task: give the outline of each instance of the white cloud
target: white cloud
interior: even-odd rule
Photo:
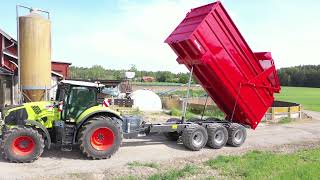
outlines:
[[[71,32],[68,34],[64,34],[63,39],[56,40],[56,44],[60,45],[53,50],[59,58],[70,60],[74,65],[85,66],[90,66],[96,64],[100,64],[107,68],[116,68],[120,69],[129,68],[131,64],[137,65],[138,69],[153,70],[169,70],[174,72],[185,71],[184,65],[180,65],[175,61],[176,56],[172,50],[163,42],[166,38],[182,20],[190,9],[199,6],[212,2],[208,0],[154,0],[146,2],[143,4],[130,0],[118,0],[118,9],[111,15],[107,12],[96,12],[100,15],[92,21],[82,20],[87,24],[78,32]],[[235,22],[249,44],[254,51],[271,51],[278,67],[292,66],[302,64],[316,64],[320,63],[316,60],[319,47],[320,37],[318,33],[320,30],[320,26],[315,24],[311,18],[294,15],[296,12],[294,8],[287,10],[287,14],[284,13],[282,8],[283,4],[274,4],[278,7],[270,14],[261,14],[254,17],[249,13],[245,13],[237,4],[233,5],[230,1],[225,1],[227,11]],[[260,21],[261,17],[264,17],[266,21]],[[61,48],[60,44],[65,44]],[[255,19],[259,22],[254,23]]]
[[[139,69],[158,70],[185,71],[184,66],[180,65],[175,61],[176,57],[174,53],[164,41],[167,37],[181,21],[185,16],[189,9],[205,4],[206,2],[193,0],[163,1],[158,0],[147,3],[143,5],[134,3],[133,1],[122,0],[118,2],[121,10],[119,15],[116,20],[108,19],[108,15],[102,15],[98,22],[89,22],[89,28],[85,34],[75,33],[68,37],[65,44],[69,51],[78,52],[82,53],[74,63],[76,65],[88,66],[88,59],[90,59],[90,63],[100,64],[107,68],[129,68],[130,64],[136,64]]]

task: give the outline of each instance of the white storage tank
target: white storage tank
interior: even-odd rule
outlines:
[[[162,103],[160,98],[157,94],[152,91],[148,90],[135,90],[130,96],[132,100],[133,98],[134,103],[133,107],[136,108],[137,108],[141,111],[157,112],[162,111]]]

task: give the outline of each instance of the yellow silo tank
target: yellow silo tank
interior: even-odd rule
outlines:
[[[35,11],[31,11],[29,15],[19,17],[19,43],[20,51],[19,55],[20,59],[20,67],[21,89],[24,96],[25,101],[29,102],[32,101],[40,101],[46,99],[46,93],[51,87],[51,25],[50,20],[43,17]]]

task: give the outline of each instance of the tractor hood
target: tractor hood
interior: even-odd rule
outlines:
[[[60,117],[60,113],[58,112],[57,108],[54,107],[55,102],[53,101],[42,101],[38,102],[33,102],[25,103],[21,105],[17,106],[6,107],[3,111],[2,119],[3,119],[5,124],[10,125],[15,125],[23,123],[22,121],[27,120],[35,120],[41,123],[47,127],[48,129],[52,126],[51,122],[53,119],[57,119]]]

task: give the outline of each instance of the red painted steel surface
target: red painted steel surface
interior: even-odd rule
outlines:
[[[5,37],[5,36],[0,33],[0,47],[1,63],[1,67],[5,68],[10,71],[13,72],[17,69],[17,67],[16,65],[11,62],[13,62],[17,64],[16,56],[17,52],[17,47],[16,43],[11,41]]]
[[[52,61],[51,68],[52,66],[52,71],[54,71],[62,75],[63,75],[64,78],[69,78],[69,67],[71,64],[72,63],[60,62]]]
[[[189,70],[194,66],[194,75],[198,81],[203,87],[221,110],[226,114],[226,120],[228,120],[248,125],[252,128],[255,129],[274,100],[273,94],[280,91],[280,86],[277,73],[272,58],[271,53],[265,52],[254,54],[219,1],[193,9],[187,14],[185,18],[166,40],[166,41],[178,56],[177,61],[181,64],[185,64]]]

